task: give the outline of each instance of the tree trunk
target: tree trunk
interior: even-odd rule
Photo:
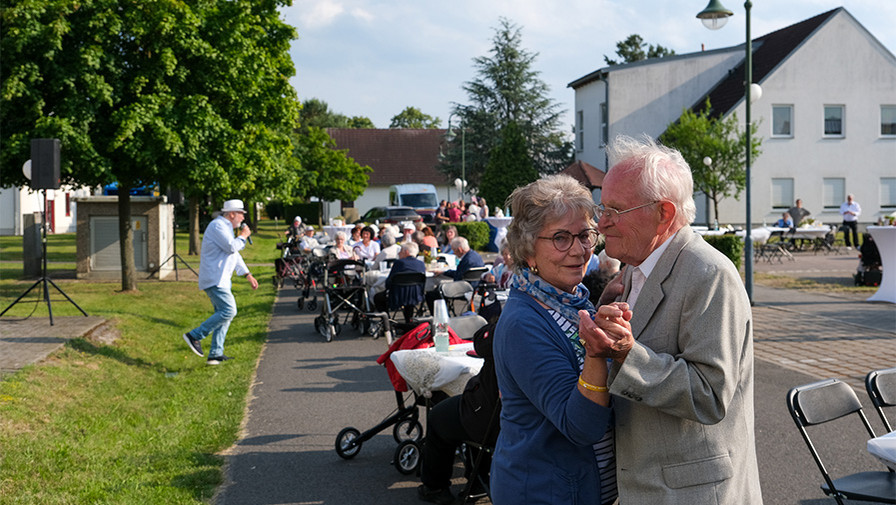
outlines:
[[[118,207],[119,217],[119,234],[120,246],[122,291],[137,291],[135,265],[134,261],[133,232],[131,225],[130,186],[119,183]]]
[[[188,255],[194,256],[200,254],[199,207],[199,197],[191,197],[189,200],[189,248]]]

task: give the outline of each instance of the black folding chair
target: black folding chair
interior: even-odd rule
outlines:
[[[878,412],[885,427],[888,433],[894,430],[884,413],[884,407],[892,407],[896,406],[896,367],[892,368],[873,371],[868,373],[865,379],[865,386],[875,408]]]
[[[843,499],[896,504],[896,471],[868,471],[851,474],[835,479],[831,478],[807,432],[806,427],[821,424],[854,414],[860,418],[871,439],[876,436],[863,412],[858,397],[851,387],[836,379],[829,379],[793,388],[787,394],[787,406],[825,481],[821,488],[826,495],[834,497],[838,504],[843,505]]]
[[[488,267],[482,266],[484,267],[475,267],[471,268],[464,273],[462,280],[469,282],[474,286],[481,280],[482,276],[489,271]]]

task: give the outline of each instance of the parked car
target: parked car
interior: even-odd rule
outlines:
[[[355,223],[379,223],[398,224],[407,221],[419,222],[423,220],[422,216],[416,212],[413,208],[404,206],[380,206],[371,208]]]

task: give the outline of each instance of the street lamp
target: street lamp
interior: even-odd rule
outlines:
[[[752,98],[758,100],[761,95],[761,87],[752,83],[752,46],[750,29],[751,25],[751,12],[752,4],[751,0],[747,0],[744,4],[746,16],[746,36],[745,87],[746,153],[745,159],[746,193],[745,254],[745,286],[751,306],[753,302],[753,245],[751,237],[751,156],[752,152],[751,105]],[[696,15],[706,27],[714,30],[722,27],[733,12],[722,6],[720,0],[711,0],[706,8]]]
[[[462,160],[461,167],[462,171],[460,180],[455,180],[455,185],[458,186],[458,190],[461,195],[460,201],[465,200],[465,190],[467,183],[465,176],[465,129],[463,125],[463,117],[460,118],[461,142]],[[451,113],[448,120],[448,129],[446,133],[446,137],[449,142],[452,142],[454,138],[454,134],[451,127],[452,119],[458,114],[454,113]]]

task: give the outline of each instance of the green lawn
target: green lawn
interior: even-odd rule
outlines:
[[[120,292],[120,282],[57,281],[64,291],[92,316],[101,316],[110,321],[121,337],[109,345],[95,338],[75,339],[42,363],[28,367],[0,380],[0,504],[70,504],[103,503],[130,504],[207,503],[222,480],[222,451],[235,442],[246,405],[249,387],[263,342],[275,295],[270,279],[273,266],[251,266],[261,285],[254,293],[243,279],[235,279],[233,288],[240,311],[230,328],[225,351],[236,359],[219,366],[207,366],[204,360],[189,352],[180,335],[212,314],[208,298],[191,281],[138,281],[138,292]],[[248,263],[271,263],[276,256],[277,231],[264,221],[244,255]],[[4,308],[34,281],[20,280],[21,264],[0,264],[0,300]],[[74,236],[52,236],[48,249],[60,248],[49,256],[74,270]],[[3,317],[46,317],[46,305],[37,298],[19,303]],[[0,239],[3,260],[21,258],[21,237]],[[54,316],[80,315],[76,308],[52,292]],[[186,256],[186,236],[178,235],[178,252],[197,267],[198,259]]]

